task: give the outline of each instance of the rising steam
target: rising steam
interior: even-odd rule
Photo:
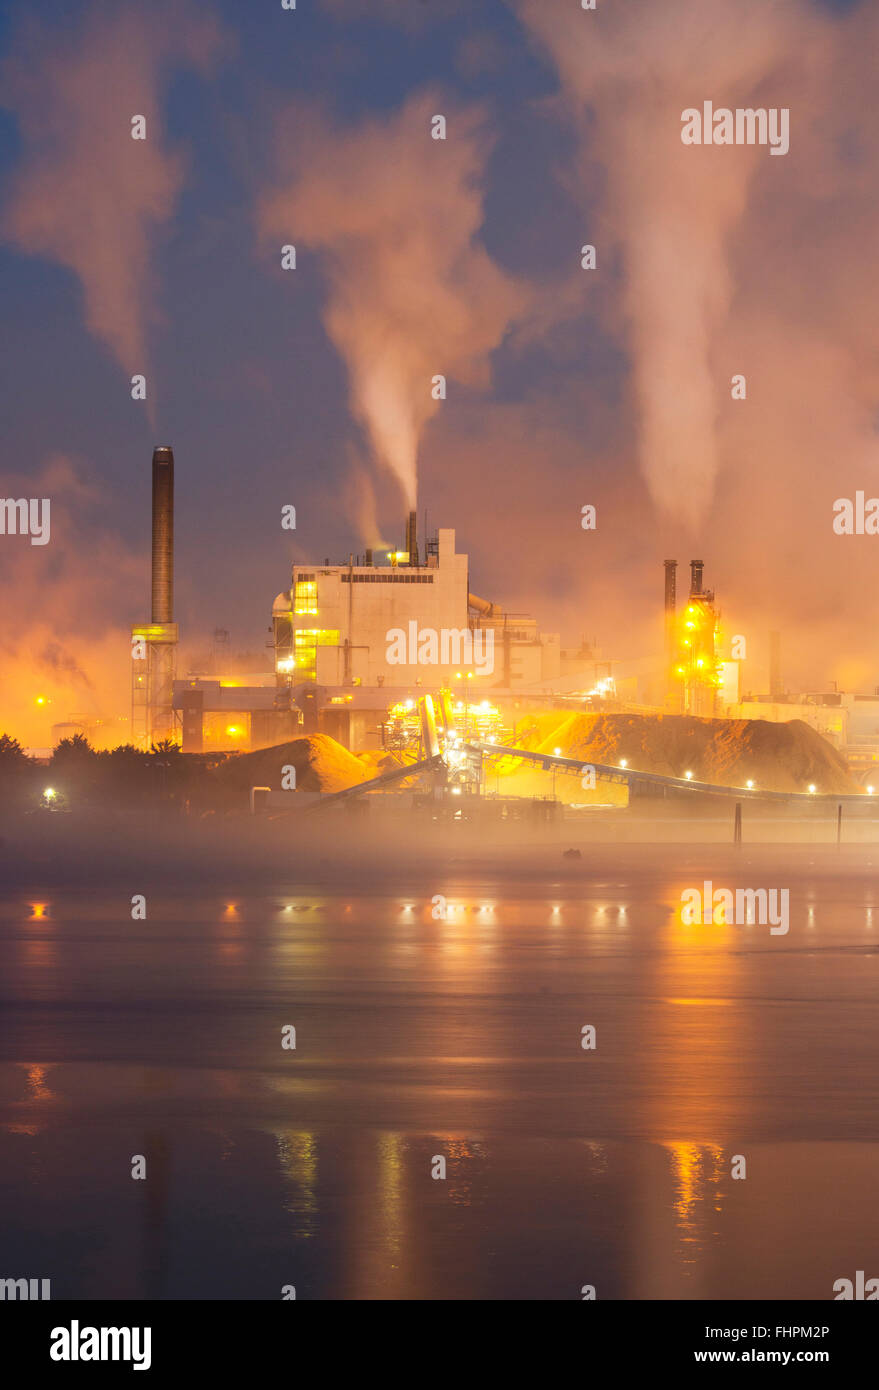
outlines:
[[[44,255],[71,269],[82,282],[86,326],[109,347],[126,373],[147,372],[147,332],[157,295],[150,257],[156,232],[171,215],[184,174],[181,156],[166,149],[160,115],[161,81],[169,65],[205,67],[218,50],[218,31],[211,19],[198,14],[187,2],[172,6],[94,5],[75,29],[29,22],[22,28],[3,66],[4,103],[16,113],[22,138],[22,164],[3,215],[4,235],[28,254]],[[146,116],[146,140],[131,139],[131,118]]]
[[[339,131],[311,118],[307,130],[299,123],[295,145],[287,139],[280,146],[285,163],[279,188],[262,202],[259,225],[265,237],[321,250],[331,286],[325,315],[327,331],[348,366],[353,410],[365,429],[376,460],[394,474],[409,508],[415,508],[418,446],[424,425],[440,406],[431,393],[432,378],[437,375],[479,387],[488,381],[488,356],[523,301],[521,293],[490,259],[477,238],[484,215],[479,184],[489,146],[479,112],[453,109],[437,95],[419,95],[391,117]],[[448,139],[431,140],[430,121],[437,112],[448,116]]]
[[[775,178],[777,198],[785,199],[786,159],[767,159],[767,152],[754,147],[696,148],[681,145],[681,111],[706,99],[734,106],[789,106],[791,87],[785,66],[795,53],[799,81],[810,72],[810,49],[828,26],[808,5],[792,0],[770,5],[757,0],[730,5],[719,0],[669,0],[661,5],[617,4],[587,15],[577,7],[548,6],[541,0],[520,0],[520,13],[552,55],[590,155],[599,157],[608,178],[597,234],[607,266],[610,246],[622,243],[625,275],[624,308],[632,350],[641,468],[660,510],[694,526],[706,516],[721,462],[718,424],[730,401],[730,377],[742,365],[724,358],[717,342],[729,316],[734,286],[729,260],[737,227],[745,214],[756,175]],[[792,113],[801,149],[809,106]]]

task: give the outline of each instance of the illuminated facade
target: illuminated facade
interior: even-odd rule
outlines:
[[[376,564],[372,552],[342,565],[293,565],[290,589],[278,595],[273,606],[275,669],[279,691],[295,692],[306,686],[328,688],[372,686],[437,688],[463,678],[474,688],[519,686],[558,678],[560,655],[558,635],[539,634],[531,617],[509,614],[469,593],[468,556],[455,551],[455,531],[443,528],[428,542],[423,563],[419,563],[413,516],[410,520],[409,551],[384,554]],[[435,656],[426,656],[419,643],[408,639],[402,656],[393,650],[393,633],[437,634]],[[489,649],[491,662],[471,655]]]
[[[718,693],[724,679],[723,663],[718,656],[720,631],[714,593],[702,587],[702,561],[691,561],[691,590],[685,604],[678,613],[666,604],[666,628],[670,660],[670,705],[676,712],[713,718],[718,710]]]

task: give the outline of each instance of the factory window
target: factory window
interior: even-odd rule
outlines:
[[[317,582],[312,578],[310,579],[297,579],[295,583],[294,602],[294,611],[296,615],[317,614]]]
[[[339,646],[340,630],[322,629],[299,629],[294,632],[295,659],[294,663],[296,674],[303,680],[316,680],[316,650],[318,646]]]
[[[345,573],[340,576],[342,583],[352,582],[357,583],[411,583],[432,584],[434,580],[433,574],[402,574],[398,573],[386,574],[378,572],[373,574],[356,574],[352,575]]]

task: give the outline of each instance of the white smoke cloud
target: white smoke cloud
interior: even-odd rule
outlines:
[[[48,257],[71,269],[82,283],[85,323],[111,350],[127,374],[146,372],[148,331],[158,298],[151,258],[156,233],[170,218],[184,177],[182,154],[168,149],[163,134],[160,101],[163,76],[172,65],[206,68],[221,48],[218,26],[185,1],[175,5],[92,5],[71,28],[28,20],[19,32],[3,65],[3,101],[17,116],[22,142],[22,163],[1,220],[5,237],[26,253]],[[146,117],[146,140],[132,140],[131,121],[136,114]]]
[[[258,218],[262,235],[322,252],[330,285],[325,316],[327,331],[348,365],[353,409],[366,430],[375,458],[396,477],[408,508],[416,506],[418,444],[425,424],[441,405],[432,397],[431,382],[435,375],[476,387],[488,384],[488,356],[526,300],[522,291],[495,266],[478,240],[483,214],[480,182],[489,146],[480,112],[458,109],[435,94],[420,94],[391,117],[361,123],[355,129],[335,130],[316,118],[285,117],[283,130],[297,129],[297,139],[278,141],[283,172],[279,188],[263,200]],[[439,112],[448,118],[448,139],[431,139],[431,117]]]
[[[641,467],[658,508],[694,526],[705,517],[722,461],[720,422],[730,400],[730,377],[739,368],[719,351],[736,290],[729,260],[758,176],[774,176],[779,197],[784,197],[785,158],[769,158],[766,147],[694,147],[681,144],[681,111],[711,98],[716,106],[790,106],[792,56],[796,57],[796,90],[807,88],[815,54],[833,35],[832,23],[798,0],[746,0],[733,6],[718,0],[670,0],[660,5],[619,3],[595,13],[520,0],[520,14],[551,54],[561,77],[564,96],[580,127],[584,151],[601,162],[607,180],[595,236],[606,264],[612,244],[623,245],[625,278],[623,309],[632,350]],[[806,106],[794,110],[794,141],[802,140]]]

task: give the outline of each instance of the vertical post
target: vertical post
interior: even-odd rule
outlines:
[[[666,696],[669,700],[676,690],[673,674],[673,668],[676,655],[676,560],[664,560],[665,574],[664,612],[666,672]]]
[[[734,832],[734,845],[741,845],[742,841],[742,807],[741,802],[736,802],[735,807]]]
[[[837,845],[839,846],[841,843],[842,815],[842,804],[838,803],[837,828]]]
[[[769,635],[770,643],[770,694],[773,700],[780,700],[783,692],[783,683],[781,669],[781,634],[777,631],[771,631]]]

